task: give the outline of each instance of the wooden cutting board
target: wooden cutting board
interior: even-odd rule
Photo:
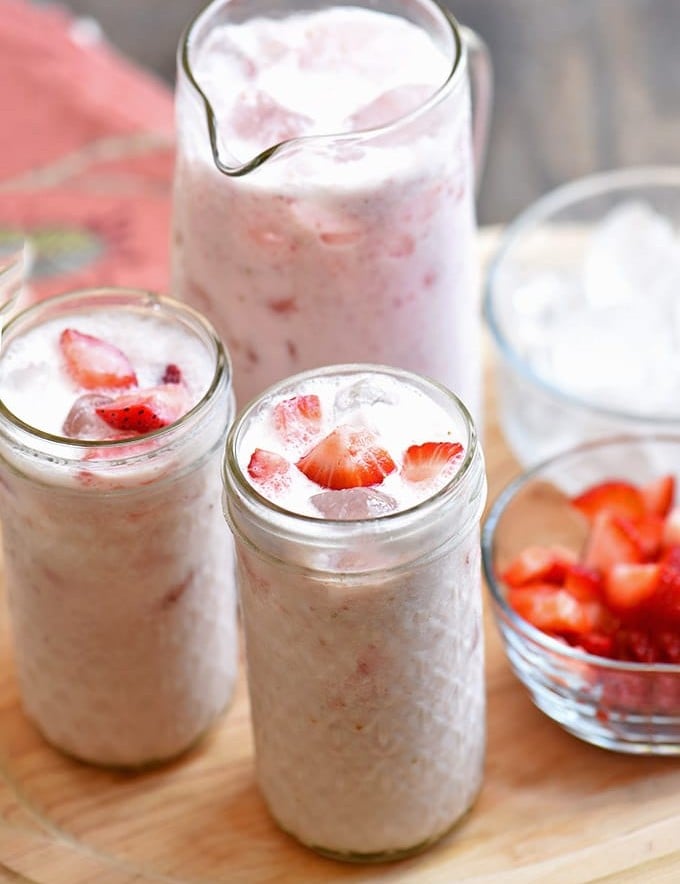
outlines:
[[[254,783],[248,700],[242,678],[230,713],[193,752],[167,767],[146,774],[120,774],[96,770],[69,760],[47,746],[22,714],[17,694],[4,607],[0,607],[0,800],[0,882],[28,881],[37,884],[123,884],[130,882],[164,882],[172,884],[307,884],[311,882],[388,882],[434,884],[477,882],[669,882],[680,882],[680,764],[677,760],[626,756],[591,747],[565,733],[533,707],[524,689],[512,676],[493,625],[487,616],[488,747],[485,784],[474,810],[452,835],[419,857],[385,866],[351,866],[319,858],[279,831],[268,816]],[[492,499],[517,468],[504,445],[495,417],[490,383],[485,443]]]

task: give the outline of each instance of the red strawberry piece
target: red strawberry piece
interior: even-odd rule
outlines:
[[[604,617],[603,607],[596,602],[582,603],[565,590],[550,584],[536,584],[530,586],[509,590],[507,596],[508,603],[519,615],[540,630],[559,635],[580,635],[595,631]]]
[[[613,564],[605,576],[605,597],[608,604],[614,611],[628,614],[639,611],[655,594],[659,583],[660,573],[660,565],[655,564],[622,563]]]
[[[625,630],[619,630],[616,637],[616,655],[618,659],[631,662],[650,663],[660,662],[661,653],[650,632],[645,629],[630,628]]]
[[[424,481],[437,476],[447,465],[460,457],[463,452],[463,446],[457,442],[428,442],[418,445],[411,445],[406,451],[403,459],[402,474],[407,480],[414,482]]]
[[[668,547],[676,545],[680,545],[680,507],[674,507],[670,511],[665,520],[662,540],[663,546]]]
[[[575,563],[576,556],[565,548],[555,547],[529,546],[522,550],[501,573],[501,579],[509,586],[514,588],[523,586],[531,583],[542,582],[553,584],[561,584],[565,578],[568,568]]]
[[[634,520],[620,519],[621,524],[639,546],[645,561],[654,561],[660,553],[663,541],[665,524],[663,518],[655,514],[647,513],[641,517]]]
[[[131,433],[146,433],[170,425],[186,413],[189,403],[187,393],[182,385],[174,384],[168,384],[142,390],[136,390],[118,397],[105,405],[96,408],[96,413],[108,424],[115,429]]]
[[[319,396],[313,394],[297,396],[278,402],[273,411],[272,417],[276,430],[285,441],[303,441],[307,440],[320,431],[322,414]]]
[[[666,662],[676,664],[680,663],[680,632],[676,631],[661,631],[656,636],[656,644],[665,663]]]
[[[348,488],[380,484],[384,478],[396,469],[396,465],[387,451],[380,446],[378,437],[369,429],[359,429],[341,425],[317,443],[310,451],[297,461],[296,465],[310,480],[323,487],[337,490]]]
[[[580,494],[571,499],[571,504],[592,522],[600,513],[605,512],[630,519],[635,519],[642,516],[646,512],[642,493],[633,485],[624,481],[614,480],[604,482],[590,487]]]
[[[163,384],[178,384],[182,382],[182,373],[179,367],[175,363],[171,363],[166,366],[161,382]]]
[[[680,546],[675,545],[669,548],[659,561],[659,573],[658,584],[655,595],[651,601],[654,613],[660,625],[672,627],[680,627]]]
[[[640,491],[646,512],[658,516],[663,517],[667,516],[671,509],[675,495],[675,480],[674,476],[669,474],[661,477],[640,488]]]
[[[564,589],[580,601],[586,601],[601,600],[603,593],[603,578],[600,572],[578,563],[568,566],[563,583]]]
[[[68,328],[62,331],[59,341],[61,350],[64,356],[68,373],[79,386],[86,389],[122,389],[137,385],[137,378],[130,362],[123,352],[113,345],[92,335],[82,333],[74,329]]]
[[[603,511],[596,516],[587,540],[583,563],[586,567],[600,570],[606,573],[614,565],[620,563],[639,563],[644,559],[643,552],[637,539],[631,534],[629,525],[626,521],[607,511]]]
[[[253,480],[262,483],[269,481],[277,477],[282,477],[289,473],[291,463],[279,454],[264,449],[256,448],[251,457],[247,469],[248,473]]]
[[[615,657],[616,649],[615,639],[612,635],[600,632],[593,632],[578,636],[578,645],[586,652],[598,656],[611,658]]]

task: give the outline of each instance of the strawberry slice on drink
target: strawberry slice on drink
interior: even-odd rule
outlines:
[[[378,437],[371,430],[341,425],[321,440],[306,454],[297,461],[296,466],[309,479],[322,487],[337,490],[356,487],[378,485],[397,467],[390,455],[379,443]]]
[[[253,453],[248,464],[247,471],[250,477],[255,481],[261,483],[269,482],[274,479],[280,482],[288,475],[291,465],[289,461],[279,454],[258,447]]]
[[[180,384],[172,383],[135,391],[122,395],[95,409],[97,414],[110,426],[118,430],[135,434],[142,434],[165,427],[173,423],[186,413],[190,403],[186,389]]]
[[[446,467],[461,456],[463,452],[463,446],[457,442],[428,442],[418,445],[411,445],[405,453],[402,468],[402,475],[411,482],[421,482],[435,477]]]
[[[274,426],[283,440],[288,441],[304,441],[309,439],[320,431],[322,416],[320,398],[315,394],[300,395],[281,401],[274,407],[272,415]]]
[[[59,345],[65,360],[67,371],[76,384],[85,389],[124,389],[137,385],[137,378],[133,368],[126,355],[117,347],[101,339],[68,327],[62,331],[59,340]]]

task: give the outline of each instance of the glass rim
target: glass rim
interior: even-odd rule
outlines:
[[[524,471],[505,485],[495,498],[482,524],[481,537],[481,550],[482,564],[486,583],[493,602],[514,632],[550,654],[559,655],[571,660],[606,670],[638,674],[680,674],[680,664],[668,663],[643,663],[632,661],[621,661],[598,656],[562,642],[542,631],[518,615],[508,603],[501,588],[501,583],[496,574],[494,559],[496,533],[501,519],[507,508],[519,492],[551,467],[558,466],[561,462],[600,448],[655,442],[675,444],[680,448],[680,432],[676,434],[667,433],[651,434],[623,434],[590,440],[548,457]]]
[[[129,438],[110,440],[83,440],[50,433],[28,424],[11,411],[0,397],[0,434],[4,424],[17,429],[26,437],[58,447],[65,452],[74,452],[74,458],[69,458],[65,453],[64,460],[76,460],[75,452],[101,449],[110,452],[119,450],[123,460],[145,459],[150,453],[125,454],[125,447],[150,439],[168,439],[189,422],[207,406],[217,391],[224,376],[228,389],[231,385],[231,365],[229,355],[212,325],[202,314],[191,307],[174,299],[149,290],[112,286],[101,286],[70,291],[41,300],[16,313],[3,328],[0,352],[5,345],[5,337],[24,323],[33,319],[46,309],[57,308],[71,304],[75,309],[82,301],[95,300],[94,309],[103,309],[110,299],[120,306],[134,307],[161,308],[173,314],[186,316],[199,327],[214,347],[215,355],[215,366],[210,383],[198,402],[176,421],[169,425],[150,432]],[[90,466],[99,463],[115,464],[110,457],[92,459]]]
[[[324,143],[351,143],[391,133],[402,125],[411,123],[437,105],[460,80],[465,67],[466,49],[461,27],[454,15],[438,0],[416,0],[423,6],[429,6],[441,16],[443,24],[448,27],[453,38],[454,54],[450,69],[445,79],[425,101],[413,110],[384,125],[353,131],[301,136],[285,139],[267,148],[245,162],[227,166],[220,157],[218,124],[216,114],[208,97],[194,74],[190,57],[190,46],[196,29],[215,15],[217,11],[228,5],[233,0],[213,0],[190,20],[183,32],[178,45],[177,62],[179,71],[184,74],[203,105],[213,161],[220,172],[230,177],[240,177],[256,169],[272,157],[279,154],[296,145]]]
[[[468,479],[480,452],[479,440],[473,420],[465,404],[448,388],[434,380],[403,369],[372,363],[343,363],[305,371],[284,379],[272,385],[243,408],[228,430],[222,467],[222,476],[225,487],[232,487],[242,499],[253,501],[257,507],[293,525],[312,527],[320,531],[344,531],[350,534],[358,533],[368,525],[385,527],[385,530],[396,528],[400,522],[407,524],[424,513],[437,509],[443,501],[455,495]],[[433,387],[455,407],[462,418],[467,435],[463,459],[453,476],[437,491],[408,508],[362,519],[330,519],[320,516],[298,513],[276,504],[260,492],[246,477],[238,461],[237,448],[238,438],[248,419],[260,405],[263,399],[298,384],[317,378],[342,374],[386,374],[398,378],[404,378],[412,383]]]
[[[594,416],[625,423],[634,422],[649,428],[659,426],[670,429],[680,426],[680,416],[670,417],[663,415],[641,415],[587,401],[565,390],[538,374],[511,343],[504,333],[497,314],[497,280],[506,259],[524,235],[561,210],[590,198],[601,196],[631,187],[668,187],[680,189],[680,166],[656,165],[652,166],[633,166],[589,175],[560,186],[541,197],[524,210],[505,228],[485,275],[482,309],[484,320],[490,332],[498,353],[507,365],[524,379],[555,399]]]

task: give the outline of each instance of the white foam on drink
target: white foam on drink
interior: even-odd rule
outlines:
[[[460,416],[454,417],[419,389],[387,375],[359,374],[352,377],[345,375],[316,378],[304,382],[293,392],[264,399],[243,434],[238,453],[239,462],[245,476],[251,455],[258,448],[281,455],[291,463],[288,482],[252,482],[254,488],[277,505],[296,513],[328,518],[335,507],[324,501],[321,510],[313,504],[313,498],[326,490],[307,477],[293,464],[339,425],[370,429],[376,436],[378,445],[389,453],[397,468],[372,488],[388,499],[366,501],[367,511],[372,515],[383,515],[392,510],[389,499],[394,498],[397,510],[404,510],[431,496],[457,472],[464,457],[458,457],[431,479],[416,482],[405,479],[400,470],[408,446],[432,442],[459,442],[465,444],[467,431]],[[278,403],[293,396],[317,394],[321,404],[321,426],[314,438],[284,439],[275,426],[272,413]],[[346,512],[341,518],[354,517]]]
[[[169,362],[179,366],[193,408],[206,392],[214,374],[214,357],[200,340],[180,325],[155,316],[141,314],[131,310],[118,309],[112,312],[98,311],[76,314],[46,321],[11,340],[2,353],[0,360],[0,397],[8,409],[25,423],[44,432],[62,436],[64,421],[74,403],[85,391],[74,382],[68,373],[59,344],[60,333],[67,327],[97,337],[117,347],[127,356],[135,371],[140,389],[159,385]]]
[[[412,111],[448,79],[452,63],[423,29],[397,16],[355,7],[335,7],[325,10],[290,15],[280,19],[254,18],[240,24],[226,24],[213,30],[195,56],[195,75],[214,107],[224,145],[240,160],[248,159],[280,140],[297,136],[341,133],[384,123]],[[267,108],[261,119],[257,119],[260,106]],[[248,112],[254,125],[248,125]]]

